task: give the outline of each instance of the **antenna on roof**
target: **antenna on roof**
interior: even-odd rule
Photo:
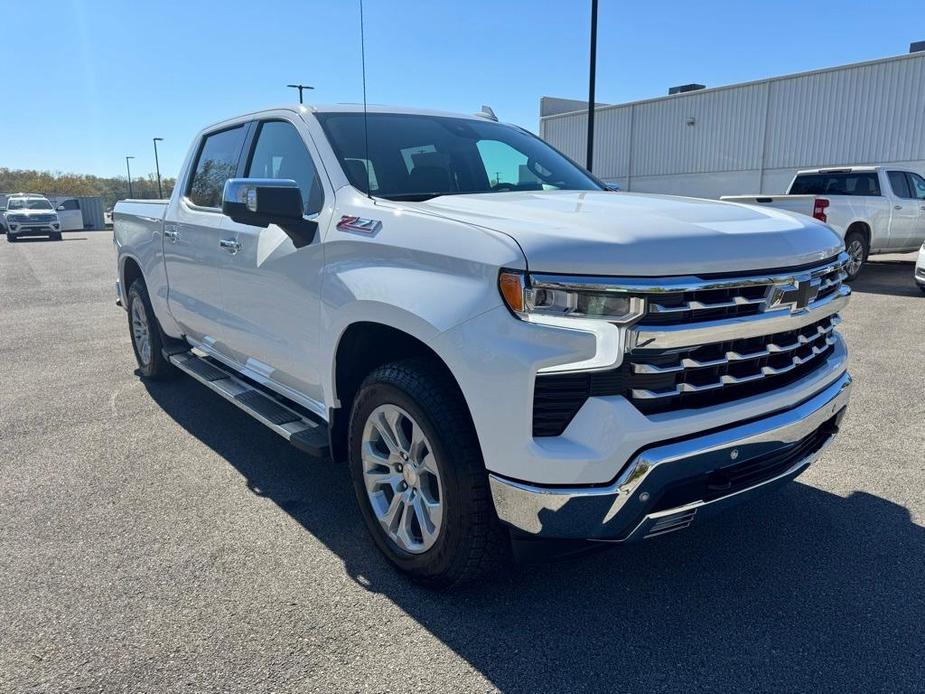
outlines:
[[[364,138],[365,140],[365,157],[364,166],[366,173],[366,194],[371,200],[370,187],[370,167],[371,163],[369,157],[369,138],[368,129],[367,106],[366,76],[365,65],[365,40],[364,25],[363,0],[359,0],[361,40],[361,55],[363,100]]]
[[[480,112],[474,115],[483,117],[493,121],[498,122],[498,119],[495,113],[491,107],[487,105],[483,105]]]

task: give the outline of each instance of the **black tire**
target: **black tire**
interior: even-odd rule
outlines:
[[[54,233],[50,235],[50,239],[56,241],[61,241],[62,239],[61,233]]]
[[[863,266],[867,261],[869,253],[869,244],[866,235],[859,231],[849,231],[845,238],[845,246],[851,256],[852,254],[852,247],[855,246],[861,251],[861,263],[853,269],[846,268],[847,280],[852,281],[858,276]]]
[[[134,354],[142,377],[149,380],[165,380],[178,374],[176,367],[164,358],[162,351],[164,337],[152,307],[144,281],[140,279],[136,279],[129,288],[127,295],[127,311],[129,332]],[[141,305],[140,318],[146,327],[148,337],[150,341],[150,354],[147,359],[143,358],[133,326],[134,305],[137,301]]]
[[[464,402],[448,374],[427,359],[407,359],[377,368],[364,381],[354,401],[349,428],[349,464],[356,494],[364,520],[379,549],[402,573],[431,588],[443,589],[467,583],[505,567],[510,561],[510,535],[497,518],[491,497],[487,476],[476,435]],[[389,537],[374,514],[364,481],[361,453],[364,427],[371,413],[382,404],[396,405],[412,417],[431,444],[442,483],[443,522],[433,545],[422,553],[407,552]]]
[[[7,232],[7,240],[9,243],[13,243],[17,241],[17,236],[18,235]]]
[[[918,287],[920,291],[924,294],[925,294],[925,284],[917,284]]]

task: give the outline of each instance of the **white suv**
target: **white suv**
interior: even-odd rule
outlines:
[[[28,236],[46,236],[54,240],[61,240],[61,226],[59,218],[53,206],[45,197],[38,194],[31,194],[19,193],[8,198],[5,216],[7,228],[7,240],[14,243],[18,238]]]

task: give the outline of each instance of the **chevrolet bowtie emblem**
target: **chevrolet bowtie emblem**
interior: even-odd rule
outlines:
[[[772,293],[769,303],[769,311],[789,307],[792,313],[806,309],[815,299],[818,293],[820,282],[809,278],[800,278],[791,283],[780,285],[775,285],[772,289]]]

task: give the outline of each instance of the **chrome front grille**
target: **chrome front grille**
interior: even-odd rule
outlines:
[[[769,388],[778,387],[792,376],[801,377],[823,362],[837,341],[832,331],[841,320],[836,313],[799,329],[762,337],[733,340],[655,354],[631,353],[627,359],[629,373],[627,387],[629,397],[644,413],[706,406],[735,399],[764,388],[763,381]],[[748,393],[741,392],[748,386]]]
[[[648,293],[648,310],[643,322],[647,324],[673,325],[746,316],[761,313],[803,298],[806,308],[832,295],[847,277],[840,262],[835,261],[816,268],[781,276],[760,276],[745,278],[720,278],[704,282],[691,278],[677,281],[677,288],[667,284],[654,293]],[[805,288],[800,295],[801,283],[805,283]]]
[[[588,397],[622,395],[646,415],[718,405],[781,388],[805,377],[825,364],[835,352],[838,341],[834,328],[841,322],[838,312],[847,304],[851,290],[844,284],[846,254],[816,266],[743,277],[684,277],[660,279],[595,279],[598,285],[646,299],[646,314],[628,331],[621,366],[606,370],[538,374],[535,382],[533,436],[560,436]]]
[[[51,214],[38,214],[34,215],[23,216],[19,219],[13,220],[19,223],[31,225],[34,224],[46,224],[55,220],[55,215]]]

